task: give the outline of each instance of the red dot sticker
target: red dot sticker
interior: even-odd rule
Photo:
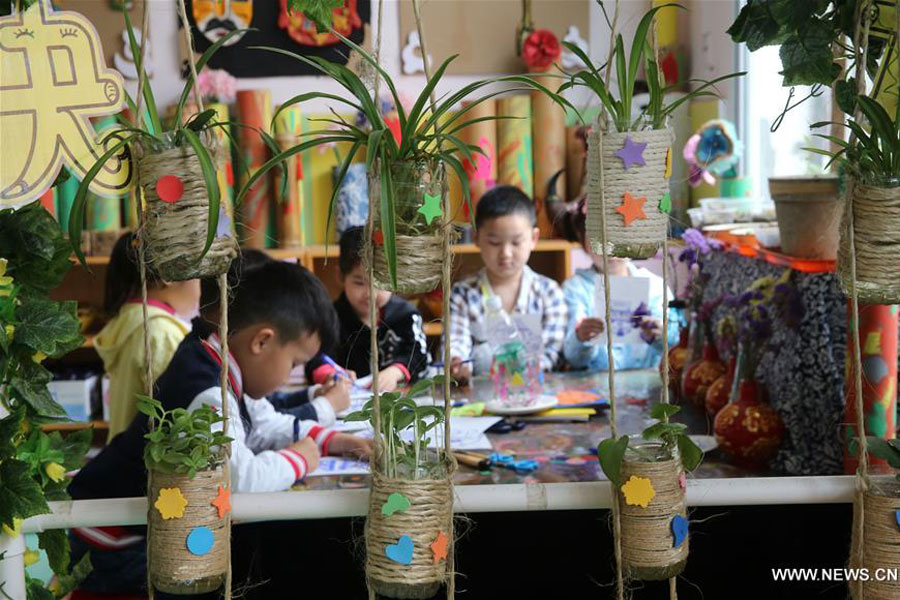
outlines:
[[[181,199],[183,192],[183,183],[179,177],[172,175],[167,175],[158,179],[156,185],[156,191],[159,197],[163,202],[172,203],[176,202]]]

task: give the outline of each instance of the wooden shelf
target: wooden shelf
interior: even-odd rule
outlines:
[[[42,430],[46,432],[58,431],[63,432],[77,431],[92,428],[98,430],[108,430],[109,426],[107,421],[98,420],[98,421],[83,422],[61,423],[47,424],[42,426]]]

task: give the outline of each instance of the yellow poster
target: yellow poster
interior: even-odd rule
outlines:
[[[105,151],[89,119],[119,113],[125,102],[122,76],[117,72],[106,67],[97,32],[91,22],[78,13],[67,11],[54,12],[48,0],[40,0],[25,11],[0,18],[0,146],[3,156],[0,166],[0,207],[17,206],[40,198],[51,186],[65,164],[80,180]],[[130,167],[123,152],[110,159],[91,184],[91,192],[105,196],[122,195],[131,184]],[[116,144],[114,139],[107,139],[107,149]]]

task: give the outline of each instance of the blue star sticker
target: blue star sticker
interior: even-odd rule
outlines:
[[[635,142],[628,136],[626,136],[624,146],[614,154],[622,160],[626,171],[634,165],[644,166],[646,164],[643,157],[643,153],[648,143]]]

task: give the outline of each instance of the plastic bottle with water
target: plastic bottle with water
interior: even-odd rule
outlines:
[[[485,299],[485,335],[492,354],[490,374],[495,400],[505,407],[529,406],[537,400],[542,390],[540,371],[540,356],[530,356],[515,324],[510,316],[503,308],[501,299],[494,294]]]

